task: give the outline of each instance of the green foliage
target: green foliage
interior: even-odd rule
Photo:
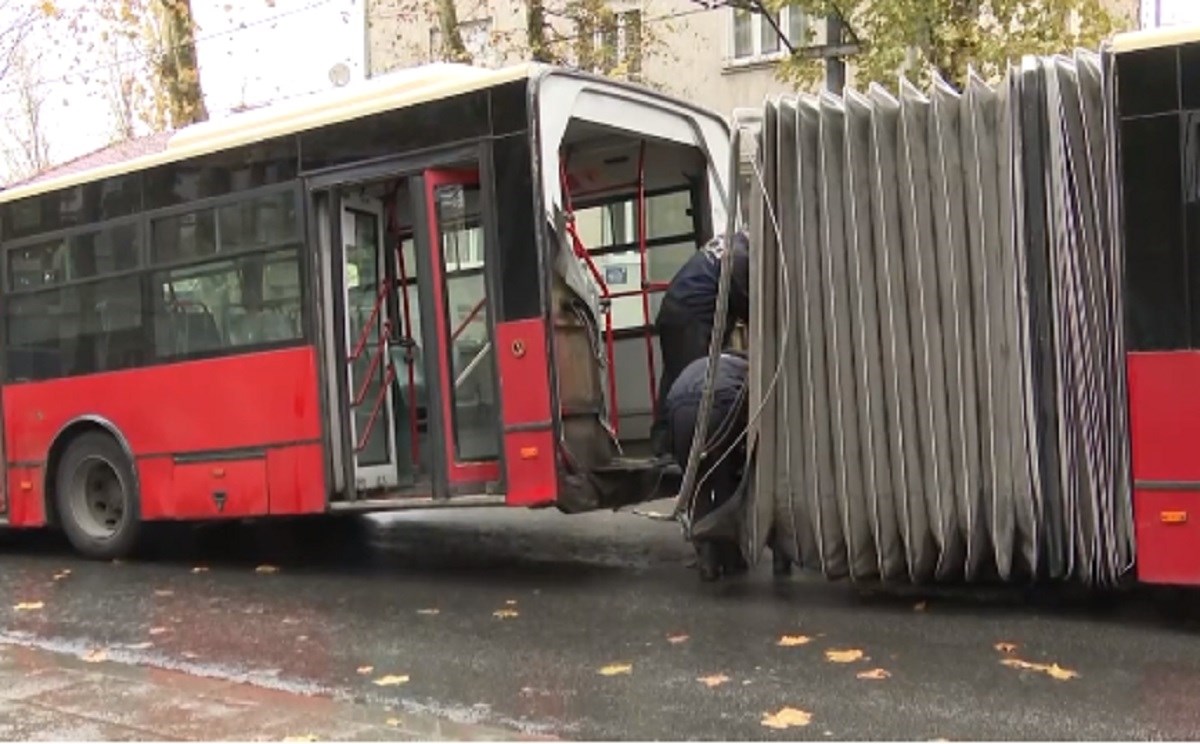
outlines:
[[[861,51],[849,61],[857,80],[894,84],[901,73],[921,82],[936,74],[956,85],[964,84],[969,68],[990,81],[1002,77],[1008,63],[1028,54],[1050,54],[1068,52],[1079,47],[1095,49],[1106,36],[1132,26],[1133,20],[1114,12],[1104,0],[768,0],[772,8],[796,7],[816,18],[839,14],[847,24],[846,40],[861,43]],[[800,83],[811,83],[821,77],[821,63],[797,58],[782,63],[780,75]]]

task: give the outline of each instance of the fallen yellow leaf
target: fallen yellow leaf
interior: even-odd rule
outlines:
[[[404,684],[408,682],[410,678],[408,675],[387,675],[373,681],[373,684],[380,686],[394,686]]]
[[[812,717],[810,713],[794,708],[786,707],[773,714],[765,714],[761,726],[780,730],[794,727],[801,727],[809,725]]]
[[[164,627],[151,627],[148,632],[151,636],[155,636],[163,634],[169,631]]]
[[[365,666],[361,666],[356,669],[357,674],[362,675],[368,675],[374,671],[374,667],[369,665]]]
[[[208,572],[208,568],[204,566],[196,566],[191,569],[191,573],[195,574],[199,574]]]
[[[827,650],[825,655],[828,661],[836,663],[851,663],[863,659],[864,655],[862,651],[858,649],[853,649],[835,650]]]
[[[155,596],[162,597],[169,597],[174,595],[174,592],[171,590],[161,589],[154,591]]]
[[[182,656],[187,659],[192,660],[199,658],[199,654],[193,652],[187,651],[182,652]]]
[[[85,653],[82,657],[83,661],[90,663],[98,663],[107,660],[108,656],[107,651],[103,649],[93,649]]]
[[[13,609],[17,611],[28,611],[39,610],[44,607],[44,603],[40,601],[34,602],[22,602],[15,605]]]
[[[387,718],[386,724],[391,727],[399,727],[402,723],[401,719],[395,718]]]
[[[632,673],[632,664],[628,663],[615,663],[604,666],[599,670],[599,674],[606,676],[626,675]]]
[[[513,599],[509,599],[505,601],[505,605],[513,606],[517,605],[517,600]]]
[[[868,680],[882,680],[890,678],[891,674],[887,670],[880,668],[860,672],[855,676],[859,679]]]
[[[681,644],[689,640],[689,635],[685,634],[678,634],[674,635],[667,635],[667,641],[672,644]]]
[[[271,565],[261,565],[255,568],[256,573],[263,574],[273,574],[279,571],[278,567]]]
[[[53,575],[53,581],[60,581],[67,578],[71,575],[71,569],[63,569]]]
[[[921,612],[926,610],[927,606],[927,601],[919,601],[913,607],[914,611]]]
[[[698,678],[696,680],[710,688],[714,688],[724,684],[730,681],[729,677],[723,674],[717,674]]]
[[[777,645],[783,647],[792,647],[804,645],[810,643],[812,639],[810,637],[803,635],[783,635],[779,640]]]
[[[421,615],[432,616],[440,614],[440,610],[436,608],[425,608],[417,610],[417,614]]]
[[[1017,648],[1017,644],[1006,642],[999,642],[994,645],[995,650],[1004,654],[1011,654],[1015,652]]]
[[[132,650],[145,650],[153,647],[153,643],[146,641],[148,642],[143,642],[131,644],[126,645],[125,648]]]
[[[1042,672],[1057,680],[1064,681],[1080,677],[1077,672],[1059,666],[1057,663],[1047,664],[1031,662],[1013,658],[1001,659],[1002,664],[1009,667],[1024,670]]]
[[[511,609],[500,609],[493,612],[493,616],[500,619],[514,618],[519,616],[519,612]]]

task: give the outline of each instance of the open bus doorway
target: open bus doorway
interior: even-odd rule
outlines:
[[[341,185],[313,194],[321,232],[329,241],[330,310],[326,319],[329,334],[330,406],[341,429],[342,479],[334,488],[335,500],[352,502],[442,498],[465,493],[481,494],[499,482],[500,424],[487,283],[483,211],[477,167],[454,167]],[[344,308],[340,318],[334,317],[336,307]]]

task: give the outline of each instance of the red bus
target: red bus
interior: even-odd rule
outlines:
[[[640,88],[534,65],[495,71],[439,65],[410,70],[301,102],[241,114],[109,150],[0,192],[4,493],[0,514],[9,527],[57,526],[85,557],[112,558],[132,551],[144,523],[459,505],[555,506],[569,513],[616,506],[650,497],[662,467],[645,450],[655,399],[656,354],[650,326],[663,286],[683,260],[725,222],[725,176],[714,165],[729,160],[729,130],[718,116]]]

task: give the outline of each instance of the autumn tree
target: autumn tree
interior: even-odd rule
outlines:
[[[916,79],[935,74],[954,84],[964,84],[969,68],[992,81],[1002,76],[1008,63],[1028,54],[1048,54],[1068,52],[1077,47],[1097,48],[1102,39],[1133,22],[1112,12],[1103,0],[768,0],[774,10],[790,6],[817,18],[835,16],[844,23],[844,40],[859,44],[859,51],[850,61],[859,80],[892,82],[900,72]],[[798,82],[810,82],[820,77],[821,65],[798,54],[782,64],[781,74]]]
[[[5,80],[11,82],[11,107],[6,123],[8,131],[8,145],[5,149],[6,163],[9,177],[18,180],[39,173],[51,165],[50,147],[43,119],[43,111],[46,100],[46,89],[39,76],[39,58],[24,43],[11,51],[8,59]]]

